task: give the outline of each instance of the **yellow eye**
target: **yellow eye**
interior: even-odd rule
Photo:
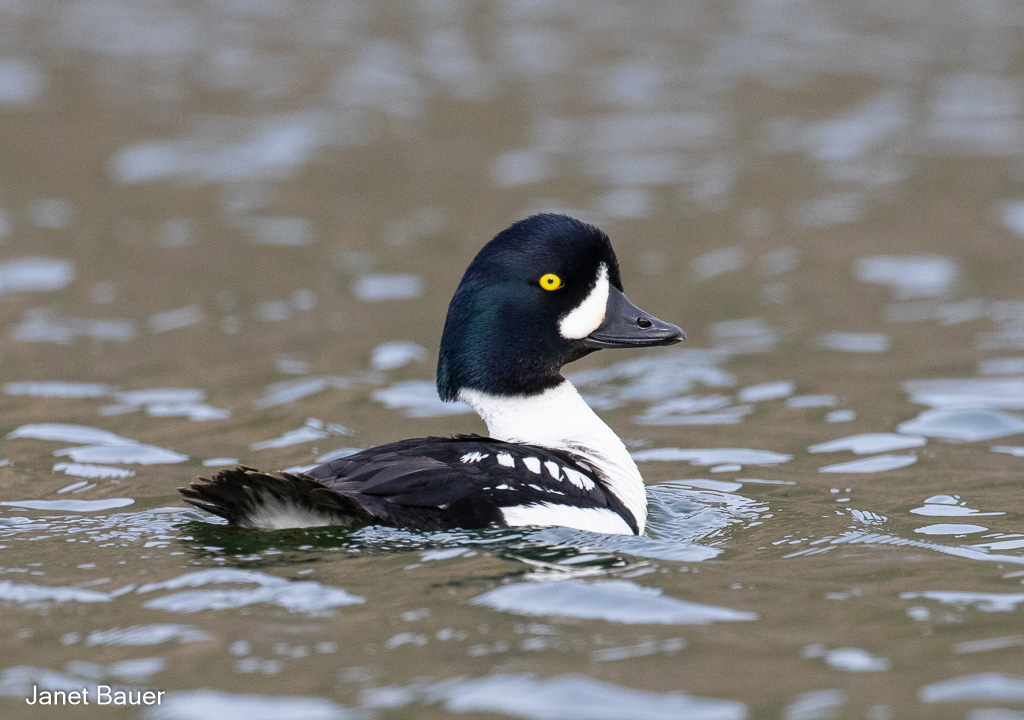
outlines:
[[[540,286],[544,289],[550,291],[556,290],[562,286],[562,279],[558,276],[552,273],[549,273],[542,276],[539,281]]]

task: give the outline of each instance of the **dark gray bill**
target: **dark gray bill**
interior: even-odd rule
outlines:
[[[633,305],[621,291],[613,287],[610,289],[604,322],[582,341],[590,348],[617,348],[662,346],[675,344],[685,339],[685,334],[682,329],[675,325],[661,320]]]

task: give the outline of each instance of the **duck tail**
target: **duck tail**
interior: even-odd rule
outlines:
[[[221,517],[238,526],[271,530],[336,525],[348,527],[360,527],[376,523],[374,517],[353,498],[336,492],[303,474],[283,472],[265,473],[246,466],[221,470],[212,478],[200,478],[187,487],[177,488],[187,503]]]

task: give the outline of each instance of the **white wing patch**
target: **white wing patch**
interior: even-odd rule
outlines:
[[[552,461],[545,461],[544,465],[553,479],[558,480],[560,479],[560,468],[558,464]]]
[[[593,490],[596,486],[592,479],[581,473],[571,468],[565,467],[563,469],[568,479],[571,483],[584,490]]]
[[[490,456],[488,453],[472,452],[473,453],[468,453],[462,456],[460,459],[462,463],[473,463],[478,462]]]
[[[597,279],[594,287],[583,301],[560,320],[559,329],[561,336],[568,339],[581,339],[592,333],[604,321],[610,289],[607,266],[603,262],[599,267]]]
[[[508,453],[503,452],[497,454],[496,458],[499,464],[506,467],[515,468],[515,461],[512,455]]]
[[[606,508],[586,508],[548,503],[506,507],[501,509],[506,525],[513,526],[533,525],[540,526],[562,526],[601,533],[634,535],[633,531],[622,517],[613,511]]]
[[[538,457],[531,457],[523,458],[523,462],[527,469],[536,474],[541,474],[541,463]]]

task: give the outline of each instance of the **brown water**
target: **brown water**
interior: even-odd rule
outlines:
[[[1024,14],[1017,2],[506,2],[162,2],[0,2],[0,430],[2,658],[0,701],[3,718],[375,718],[508,717],[535,719],[815,718],[1021,720],[1024,716],[1024,292]],[[423,535],[390,530],[234,533],[181,506],[175,488],[221,461],[271,468],[306,466],[333,451],[406,437],[484,429],[472,414],[440,415],[430,387],[444,309],[464,268],[480,245],[508,223],[537,210],[564,210],[600,225],[613,237],[631,299],[689,332],[685,346],[647,353],[601,352],[574,366],[572,378],[637,454],[653,500],[649,538],[615,538],[557,529]],[[92,688],[99,684],[167,691],[159,708],[29,707],[23,699],[38,689]],[[866,433],[884,434],[824,449],[813,446]]]

